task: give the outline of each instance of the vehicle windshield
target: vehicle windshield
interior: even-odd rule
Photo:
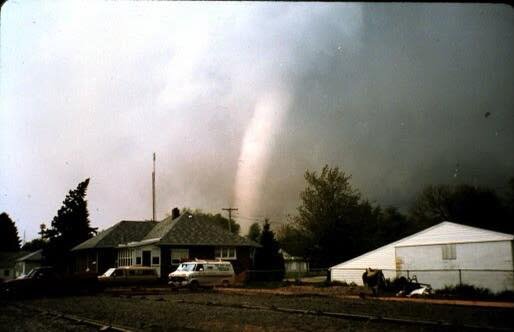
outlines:
[[[180,264],[178,268],[177,267],[177,271],[182,271],[186,272],[193,271],[195,266],[195,264]]]
[[[24,277],[27,278],[33,278],[37,272],[39,270],[37,269],[33,269]]]
[[[115,268],[109,268],[102,276],[108,277],[112,276],[112,275],[115,270]]]

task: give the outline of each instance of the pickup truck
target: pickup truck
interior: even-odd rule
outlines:
[[[16,279],[10,280],[0,284],[0,297],[10,299],[43,296],[55,296],[82,293],[86,292],[89,293],[98,291],[100,288],[96,275],[92,273],[86,273],[70,275],[63,275],[54,270],[52,267],[40,267],[34,269],[26,276]]]

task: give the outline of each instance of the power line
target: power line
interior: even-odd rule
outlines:
[[[265,218],[255,219],[251,218],[247,218],[239,216],[236,216],[234,217],[236,220],[241,219],[249,221],[253,221],[257,223],[263,223],[265,220]],[[268,219],[268,223],[273,224],[275,224],[282,225],[287,223],[284,221],[273,221]]]
[[[263,216],[254,216],[254,217],[239,215],[235,215],[236,219],[237,217],[250,220],[261,221],[265,219],[271,219],[282,220],[286,219],[290,216],[292,215],[288,214],[284,214],[286,215],[281,215]]]
[[[227,208],[222,208],[222,210],[227,211],[228,211],[229,217],[229,223],[228,227],[230,233],[231,231],[232,215],[232,211],[236,211],[239,209],[235,208],[229,207]]]

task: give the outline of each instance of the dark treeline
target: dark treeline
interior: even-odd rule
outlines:
[[[71,272],[72,268],[72,259],[70,251],[76,245],[90,238],[96,234],[96,228],[90,227],[89,214],[87,206],[86,193],[89,182],[89,178],[78,184],[76,189],[70,190],[57,214],[51,222],[51,227],[47,229],[43,223],[41,226],[40,238],[28,242],[20,249],[27,251],[43,250],[44,264],[53,266],[62,271]],[[16,251],[20,250],[19,241],[15,224],[5,212],[0,215],[0,244],[2,244],[0,251]],[[2,231],[5,227],[6,231]]]
[[[12,252],[20,250],[20,241],[15,223],[14,222],[7,213],[4,212],[0,214],[0,252]]]
[[[305,173],[306,187],[300,194],[301,201],[296,214],[284,225],[277,230],[276,235],[282,249],[294,256],[304,257],[310,260],[312,267],[326,267],[336,264],[444,221],[449,221],[512,234],[514,230],[514,178],[509,180],[506,192],[502,196],[490,188],[464,184],[452,186],[448,185],[431,185],[426,187],[413,199],[413,203],[408,212],[403,213],[394,207],[383,207],[371,203],[361,195],[359,191],[351,186],[350,177],[337,167],[331,169],[327,164],[319,174],[313,170]],[[61,207],[52,221],[49,229],[41,228],[42,238],[26,243],[22,250],[35,250],[43,248],[47,264],[55,265],[64,269],[71,258],[68,251],[74,246],[93,236],[97,230],[90,226],[86,197],[89,178],[68,193]],[[7,213],[1,213],[0,218],[0,251],[20,251],[20,241],[16,226]],[[274,257],[278,250],[272,233],[267,222],[263,228],[256,224],[252,225],[248,237],[261,244],[265,248],[271,248],[267,254],[264,249],[260,262],[266,266],[266,259],[262,257]],[[230,221],[220,214],[212,214],[185,208],[182,212],[193,213],[202,216],[206,220],[227,229],[229,222],[231,231],[238,235],[241,227],[234,220]]]
[[[432,185],[425,188],[415,198],[410,210],[405,214],[394,207],[383,207],[372,204],[350,185],[350,177],[337,167],[331,168],[326,165],[320,173],[307,171],[304,176],[307,183],[305,190],[300,194],[301,203],[297,210],[297,214],[278,230],[277,234],[282,248],[291,255],[304,257],[310,260],[313,267],[326,267],[336,264],[444,221],[449,221],[502,232],[510,233],[514,231],[513,225],[514,179],[510,179],[508,193],[502,197],[493,189],[462,184],[454,186],[444,185]]]

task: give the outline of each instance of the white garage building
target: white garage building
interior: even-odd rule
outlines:
[[[331,281],[352,282],[362,286],[362,274],[367,267],[382,269],[386,278],[392,279],[399,276],[416,276],[419,282],[431,284],[432,288],[437,289],[450,285],[467,284],[487,288],[495,292],[506,290],[514,290],[514,258],[513,235],[501,233],[445,221],[427,229],[359,256],[330,268]]]

